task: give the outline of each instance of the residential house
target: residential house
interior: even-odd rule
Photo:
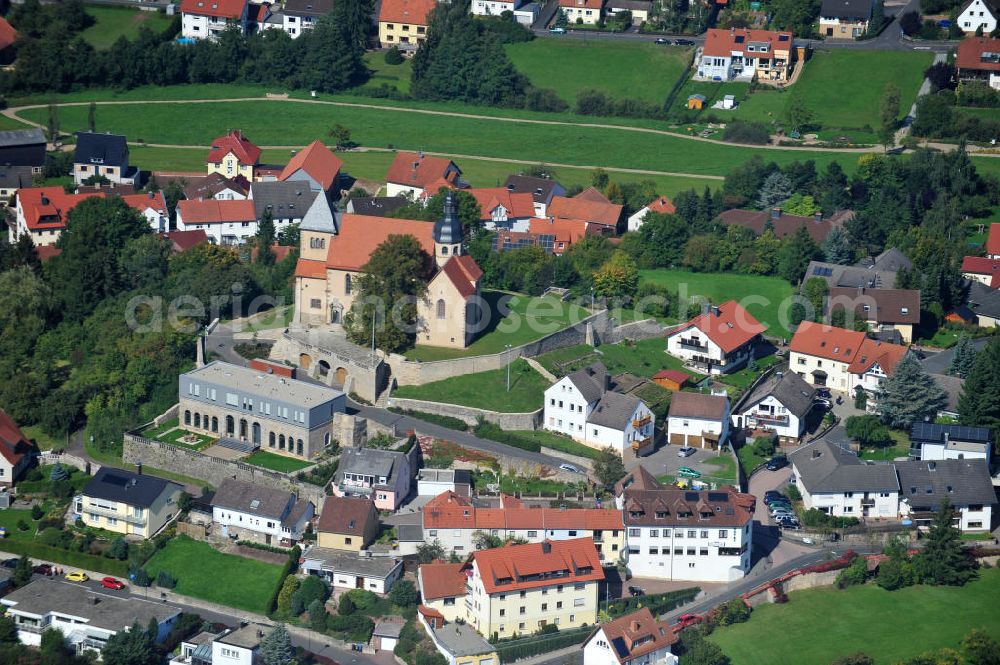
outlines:
[[[873,16],[874,0],[823,0],[819,16],[819,33],[829,39],[857,39],[866,33]]]
[[[975,317],[975,321],[978,326],[983,328],[1000,327],[1000,290],[987,287],[978,282],[973,282],[969,285],[968,296],[968,305]]]
[[[179,200],[176,209],[176,226],[179,231],[204,230],[212,244],[231,246],[243,244],[248,239],[256,235],[258,226],[254,202],[250,200],[198,200]]]
[[[987,286],[992,289],[1000,288],[1000,260],[983,257],[965,256],[961,268],[963,277],[970,280],[976,281]]]
[[[248,198],[250,194],[251,184],[249,180],[243,176],[227,177],[218,172],[214,172],[206,176],[187,178],[184,189],[184,198],[191,200],[202,199],[231,200],[243,200]]]
[[[825,280],[829,288],[839,287],[877,289],[895,287],[898,272],[913,270],[913,263],[901,252],[895,248],[890,248],[877,256],[864,259],[851,266],[815,261],[811,261],[808,265],[803,283],[810,278],[817,277]]]
[[[1000,4],[995,0],[968,0],[959,8],[956,24],[966,35],[973,35],[979,31],[985,35],[991,34],[997,27],[1000,16]]]
[[[749,571],[753,556],[753,517],[754,497],[740,493],[728,486],[716,491],[690,491],[673,488],[627,489],[616,499],[623,510],[623,518],[627,533],[627,565],[634,577],[712,582],[730,582],[744,577]]]
[[[547,208],[555,196],[564,197],[567,192],[561,184],[551,178],[519,175],[510,175],[504,184],[505,188],[513,194],[520,193],[528,193],[532,195],[536,217],[545,217],[547,213]]]
[[[386,196],[407,196],[414,199],[420,198],[425,192],[431,195],[436,194],[441,187],[453,188],[460,185],[461,171],[455,163],[445,158],[428,156],[421,152],[398,152],[386,175]],[[435,4],[434,0],[427,0],[431,5]],[[386,3],[383,3],[383,12],[386,11]]]
[[[30,465],[36,451],[36,447],[23,433],[12,418],[0,407],[0,486],[6,487],[13,485]]]
[[[375,504],[370,498],[337,496],[329,496],[325,499],[317,526],[317,543],[319,547],[336,550],[359,552],[367,548],[377,538],[379,531],[379,519]]]
[[[251,183],[259,177],[257,171],[260,164],[261,149],[244,136],[240,130],[232,130],[227,134],[213,140],[206,161],[206,174],[218,173],[227,178],[234,178],[241,176]],[[191,2],[200,0],[186,0]]]
[[[945,459],[937,460],[894,462],[899,481],[900,517],[911,519],[918,526],[930,526],[942,502],[947,499],[958,514],[955,526],[964,532],[987,533],[993,530],[993,509],[997,502],[997,495],[990,476],[988,461],[981,459]]]
[[[637,397],[610,391],[606,366],[597,363],[565,376],[547,389],[544,394],[543,428],[548,430],[562,433],[588,446],[601,449],[610,447],[622,454],[626,448],[643,448],[652,444],[655,421],[652,411]]]
[[[638,231],[645,219],[646,215],[652,212],[658,214],[676,214],[676,209],[673,203],[665,196],[659,196],[653,201],[637,211],[627,219],[627,231]]]
[[[920,323],[920,290],[887,288],[881,289],[834,287],[828,290],[828,296],[826,301],[827,315],[831,316],[839,310],[845,313],[845,326],[856,320],[864,321],[871,332],[880,332],[895,331],[902,342],[909,344],[913,338],[913,328]]]
[[[29,235],[36,247],[54,245],[65,226],[65,215],[80,202],[92,195],[66,194],[62,187],[44,187],[42,188],[25,188],[17,191],[15,205],[15,221],[8,228],[8,241],[13,244],[22,235]]]
[[[691,379],[691,375],[677,370],[662,370],[653,375],[652,381],[661,387],[674,392],[680,391],[687,383]]]
[[[206,233],[202,230],[195,230],[191,231],[175,231],[159,234],[170,243],[172,252],[176,254],[192,248],[204,242],[209,242]]]
[[[220,484],[211,502],[213,510],[213,523],[218,526],[221,535],[236,541],[249,541],[282,547],[291,547],[302,539],[307,525],[315,514],[315,507],[311,501],[298,499],[294,493],[234,479],[228,477]]]
[[[711,395],[699,393],[677,392],[671,398],[666,429],[668,442],[676,445],[715,449],[719,449],[728,440],[730,425],[730,406],[728,397],[721,395]]]
[[[908,352],[907,347],[878,341],[868,338],[865,333],[811,322],[803,321],[796,331],[790,345],[789,368],[814,386],[824,386],[844,393],[853,394],[859,387],[869,393],[870,398],[875,397],[885,379],[892,373],[896,365]]]
[[[439,617],[422,604],[418,609],[417,618],[424,627],[436,649],[445,659],[448,665],[498,665],[500,661],[495,646],[466,625],[458,623],[444,623],[443,616]]]
[[[152,476],[136,473],[107,466],[100,468],[82,489],[74,501],[74,513],[84,525],[124,535],[131,535],[147,538],[154,536],[179,512],[178,501],[184,489],[182,485]]]
[[[495,188],[474,188],[465,190],[474,197],[479,205],[484,228],[491,230],[502,228],[522,232],[528,231],[530,227],[530,221],[534,216],[535,209],[532,195],[528,193],[514,193],[506,188],[499,187]]]
[[[278,181],[256,182],[252,184],[250,198],[253,202],[254,212],[257,221],[261,220],[266,212],[270,213],[277,234],[293,224],[300,225],[306,214],[315,207],[327,209],[326,215],[332,221],[334,217],[324,192],[313,191],[307,182],[299,180],[289,180],[287,181]]]
[[[470,471],[466,469],[439,469],[426,468],[418,470],[416,477],[418,496],[428,496],[435,497],[446,492],[453,492],[460,496],[467,497],[471,494],[472,479]]]
[[[13,167],[20,166],[30,167],[32,174],[40,174],[45,163],[46,157],[47,140],[42,129],[38,128],[0,131],[0,164],[9,165]]]
[[[553,220],[575,220],[587,223],[587,232],[591,232],[591,227],[597,227],[592,231],[604,235],[614,235],[621,220],[623,206],[611,203],[608,199],[592,188],[590,188],[571,198],[557,195],[547,207],[547,217]]]
[[[278,181],[304,181],[313,192],[322,192],[331,201],[339,195],[337,185],[343,163],[327,146],[317,140],[294,155],[278,176]],[[328,12],[332,6],[332,0],[288,0],[284,8],[287,15],[289,2],[310,3],[321,4],[325,2],[330,6],[324,12]]]
[[[344,392],[323,386],[221,361],[214,361],[179,376],[179,401],[178,411],[183,427],[194,432],[221,438],[231,447],[248,451],[266,447],[269,452],[305,460],[318,456],[332,441],[331,430],[335,414],[346,411]]]
[[[712,28],[707,31],[701,59],[697,64],[697,74],[699,78],[716,81],[742,80],[749,81],[755,79],[776,83],[787,83],[791,76],[794,53],[792,33],[741,28],[723,29]]]
[[[666,354],[682,359],[687,365],[701,372],[713,375],[725,374],[741,369],[753,356],[757,344],[766,328],[755,319],[751,314],[735,301],[731,300],[719,305],[703,305],[703,313],[671,331],[667,336]]]
[[[273,627],[254,623],[249,623],[238,628],[229,630],[222,635],[213,640],[211,648],[211,660],[206,665],[218,665],[223,662],[229,665],[257,665],[262,662],[260,651],[261,642],[269,635]]]
[[[987,239],[985,245],[985,250],[987,258],[994,259],[1000,259],[1000,223],[995,223],[990,225]]]
[[[513,545],[473,552],[470,560],[451,572],[451,581],[446,584],[438,579],[429,585],[426,579],[421,581],[422,588],[435,587],[455,589],[460,580],[467,593],[457,612],[451,611],[447,614],[463,620],[484,636],[497,634],[501,639],[534,633],[546,625],[553,624],[563,630],[596,623],[598,610],[598,592],[605,575],[592,540],[588,538]]]
[[[201,39],[217,39],[222,32],[229,26],[236,26],[241,33],[245,34],[247,30],[248,18],[248,0],[182,0],[180,6],[182,19],[181,34],[183,38],[196,40]]]
[[[342,451],[337,472],[332,482],[332,489],[334,496],[357,496],[370,497],[379,510],[395,511],[409,496],[416,469],[415,461],[408,453],[368,448],[351,448]]]
[[[505,11],[513,12],[521,6],[521,0],[472,0],[470,4],[470,11],[473,15],[482,16],[499,16]]]
[[[769,227],[777,238],[782,239],[794,235],[799,228],[805,228],[816,243],[821,244],[833,229],[843,226],[844,222],[854,214],[849,211],[841,211],[829,217],[824,217],[821,212],[811,216],[786,215],[779,206],[769,209],[760,211],[737,209],[726,210],[718,216],[716,221],[726,226],[741,226],[749,229],[759,236]]]
[[[599,224],[592,224],[580,219],[557,219],[552,217],[542,218],[533,217],[528,221],[528,232],[520,232],[500,228],[496,229],[492,244],[493,251],[504,251],[529,246],[539,246],[547,253],[560,256],[566,253],[572,245],[588,235],[601,235],[606,236],[614,234],[612,228]]]
[[[354,553],[317,546],[311,546],[302,554],[301,572],[318,576],[335,589],[363,589],[379,594],[388,593],[392,586],[404,573],[402,561],[389,557],[360,556]]]
[[[16,52],[14,45],[18,37],[18,33],[5,18],[0,17],[0,64],[7,65],[12,64],[16,56]]]
[[[608,17],[616,17],[623,13],[628,12],[631,17],[631,24],[635,26],[639,26],[646,22],[652,10],[652,0],[607,0],[605,7],[606,13]]]
[[[625,541],[620,511],[600,508],[531,508],[515,497],[501,495],[499,507],[479,507],[467,497],[448,491],[430,500],[423,508],[423,536],[426,543],[438,542],[448,551],[462,556],[476,550],[476,535],[484,534],[506,541],[515,539],[535,543],[545,540],[563,540],[588,537],[593,540],[600,560],[607,562],[617,561],[624,549]]]
[[[417,585],[422,602],[421,611],[425,608],[440,616],[442,620],[453,622],[460,618],[464,620],[467,609],[464,600],[468,592],[466,584],[472,572],[465,562],[451,563],[439,560],[419,566],[417,572]]]
[[[121,197],[126,204],[140,212],[146,219],[154,233],[162,233],[169,230],[169,215],[164,195],[161,191],[126,195]]]
[[[319,19],[333,11],[334,5],[333,0],[285,0],[281,9],[282,19],[282,29],[294,39],[302,35],[304,31],[312,29]]]
[[[767,380],[760,382],[739,401],[733,412],[733,425],[738,429],[761,430],[773,432],[782,443],[798,443],[805,432],[808,414],[812,411],[816,390],[795,372],[774,372]]]
[[[912,425],[910,432],[911,455],[921,460],[966,459],[983,459],[990,463],[993,445],[991,432],[988,428],[951,424],[944,424],[917,422]]]
[[[570,24],[583,24],[594,25],[598,23],[602,16],[603,0],[559,0],[560,11],[564,13]]]
[[[382,0],[378,18],[378,27],[379,43],[382,48],[396,46],[403,51],[415,51],[426,38],[430,12],[437,6],[436,0]],[[392,196],[396,193],[390,189],[388,195]]]
[[[667,621],[661,621],[654,617],[647,606],[636,611],[598,625],[582,645],[583,653],[583,665],[677,665],[679,661],[677,656],[672,653],[672,647],[679,641],[679,637]]]
[[[16,166],[0,165],[0,208],[7,207],[14,197],[19,189],[32,187],[33,183],[33,174],[32,167],[28,166]]]
[[[956,71],[958,80],[962,82],[980,81],[995,89],[1000,90],[1000,39],[987,37],[967,37],[960,42],[955,60]]]
[[[396,196],[394,197],[355,197],[348,199],[345,211],[349,213],[366,216],[387,217],[397,210],[409,204],[409,200],[402,196]]]
[[[77,655],[102,651],[111,637],[124,630],[129,630],[137,621],[144,631],[155,622],[157,630],[155,640],[160,644],[166,639],[181,613],[181,609],[172,605],[135,596],[85,587],[59,579],[37,577],[28,584],[11,592],[0,600],[17,631],[18,639],[22,644],[35,647],[40,646],[42,633],[50,628],[62,632],[69,648]]]
[[[77,140],[74,155],[73,171],[74,183],[80,185],[92,178],[104,178],[113,183],[122,184],[137,184],[138,169],[129,163],[129,150],[125,136],[107,133],[77,132],[76,136]]]

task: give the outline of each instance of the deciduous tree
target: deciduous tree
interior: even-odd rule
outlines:
[[[593,467],[594,475],[601,484],[605,486],[611,486],[623,477],[626,472],[621,456],[613,448],[607,447],[599,452],[593,463]]]
[[[613,253],[611,257],[593,276],[595,289],[599,295],[607,297],[620,297],[634,295],[638,286],[639,277],[637,265],[624,251],[618,250]]]

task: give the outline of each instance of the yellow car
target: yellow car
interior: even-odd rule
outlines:
[[[88,581],[89,577],[85,573],[78,571],[67,573],[64,576],[66,580],[76,582],[84,582]]]

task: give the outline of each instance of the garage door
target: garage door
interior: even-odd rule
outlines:
[[[685,435],[678,433],[671,433],[669,440],[670,444],[683,445],[685,444]]]

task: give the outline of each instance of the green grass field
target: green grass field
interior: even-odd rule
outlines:
[[[282,473],[294,473],[308,467],[314,463],[272,453],[264,450],[259,450],[243,460],[246,463]]]
[[[961,587],[914,586],[890,593],[872,584],[840,590],[830,587],[792,592],[787,604],[758,606],[748,622],[716,630],[708,639],[718,644],[735,665],[825,664],[859,650],[869,654],[878,665],[891,665],[925,652],[942,648],[957,648],[963,636],[974,629],[982,629],[994,638],[1000,638],[1000,612],[996,612],[995,600],[1000,591],[1000,569],[981,569],[979,579]]]
[[[532,430],[528,431],[516,431],[512,432],[521,438],[535,441],[543,446],[569,454],[592,459],[596,458],[600,451],[577,442],[568,437],[552,432],[544,430]]]
[[[491,308],[490,318],[482,334],[465,349],[452,349],[419,345],[403,354],[409,358],[426,362],[461,357],[495,354],[504,351],[506,345],[517,347],[582,321],[589,315],[588,311],[577,305],[550,297],[537,297],[486,290],[482,296]]]
[[[317,104],[289,103],[278,110],[272,100],[199,104],[196,109],[180,104],[133,105],[97,107],[98,130],[123,133],[134,141],[182,146],[193,145],[206,146],[228,127],[239,126],[258,145],[301,146],[325,134],[335,122],[350,128],[354,140],[365,146],[424,150],[455,155],[469,155],[589,167],[597,166],[677,172],[695,175],[722,175],[762,150],[693,140],[666,134],[652,134],[622,129],[529,123],[519,118],[511,121],[480,117],[454,117],[400,111],[387,104],[385,108],[333,107]],[[815,161],[819,169],[837,159],[848,173],[855,171],[858,155],[820,151],[767,150],[766,157],[780,165],[807,158]],[[66,133],[87,127],[87,106],[59,108],[60,128]],[[23,117],[42,124],[47,120],[46,108],[26,110]],[[518,115],[553,122],[553,115],[522,113]],[[278,112],[286,121],[276,124],[270,120]]]
[[[412,69],[412,63],[411,59],[405,59],[401,64],[395,65],[386,64],[385,53],[381,51],[372,51],[365,54],[364,59],[366,65],[372,73],[366,86],[373,87],[379,87],[385,84],[395,88],[403,93],[409,94]]]
[[[402,386],[393,393],[394,397],[424,400],[455,404],[500,412],[523,413],[534,411],[542,406],[544,391],[550,383],[522,359],[517,359],[510,365],[510,392],[507,391],[507,368],[458,376],[418,386]]]
[[[640,271],[640,279],[668,287],[676,293],[683,286],[687,298],[702,296],[717,304],[733,299],[742,304],[750,314],[769,327],[766,334],[791,337],[791,333],[781,324],[779,312],[783,311],[787,319],[787,310],[790,305],[787,301],[793,294],[792,286],[785,280],[777,277],[706,273],[695,273],[691,271],[659,269]]]
[[[665,339],[657,337],[632,343],[628,342],[602,345],[596,349],[586,345],[568,347],[544,354],[535,359],[556,376],[563,376],[595,362],[601,362],[606,366],[611,374],[628,373],[647,378],[664,369],[672,369],[683,370],[681,360],[665,353],[666,344]],[[692,380],[698,380],[700,376],[694,375]]]
[[[713,82],[688,80],[675,97],[670,110],[671,117],[675,117],[679,114],[686,114],[688,97],[693,94],[703,94],[706,98],[702,114],[710,113],[723,118],[733,117],[738,111],[713,109],[711,107],[715,102],[721,100],[727,95],[734,95],[737,103],[741,103],[747,96],[750,84],[743,82]]]
[[[806,63],[798,81],[783,92],[758,90],[748,97],[736,114],[741,119],[783,123],[785,105],[790,94],[801,95],[806,105],[815,115],[814,121],[825,129],[862,130],[866,125],[875,129],[879,123],[879,107],[886,85],[892,81],[901,91],[900,118],[905,117],[914,101],[923,79],[923,71],[933,62],[933,54],[928,52],[898,51],[867,51],[851,49],[847,50],[816,51]]]
[[[33,425],[20,427],[22,431],[27,438],[36,442],[40,450],[57,450],[64,449],[67,444],[66,439],[57,439],[46,434],[39,425]]]
[[[656,45],[650,42],[599,40],[584,40],[536,39],[532,41],[506,45],[506,51],[517,69],[527,77],[535,87],[552,89],[573,108],[580,90],[595,89],[605,92],[615,98],[633,98],[662,104],[670,90],[688,66],[691,56],[691,48]]]
[[[161,33],[167,30],[172,24],[172,19],[161,12],[142,11],[123,7],[110,7],[88,6],[85,11],[95,19],[94,24],[82,32],[81,37],[97,50],[109,49],[119,38],[124,37],[129,40],[135,39],[138,35],[140,27],[146,27],[156,33]]]
[[[268,606],[281,574],[280,566],[220,552],[207,543],[195,541],[184,535],[169,540],[165,547],[154,555],[145,567],[154,581],[160,570],[167,570],[177,581],[175,592],[228,606],[264,614],[270,610]]]

